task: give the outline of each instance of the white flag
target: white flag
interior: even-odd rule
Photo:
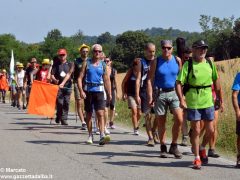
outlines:
[[[13,78],[14,78],[14,59],[13,50],[11,51],[11,55],[10,68],[10,77]]]

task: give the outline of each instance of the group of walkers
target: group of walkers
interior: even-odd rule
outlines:
[[[208,164],[208,157],[219,157],[215,149],[217,133],[218,110],[223,111],[223,100],[219,77],[216,67],[207,55],[208,45],[202,40],[194,42],[191,48],[185,47],[181,58],[173,55],[173,42],[170,40],[162,40],[160,44],[162,52],[160,56],[156,57],[156,46],[152,43],[147,43],[144,48],[144,56],[134,59],[121,84],[122,94],[122,99],[127,100],[129,109],[131,109],[131,116],[133,127],[133,135],[139,135],[140,118],[144,113],[146,132],[148,136],[147,145],[153,147],[156,143],[160,143],[160,158],[167,158],[168,154],[172,154],[178,159],[182,159],[182,154],[178,148],[178,139],[181,132],[182,134],[182,141],[181,145],[187,146],[189,137],[192,147],[192,151],[194,155],[193,168],[200,169],[203,164]],[[104,145],[110,141],[110,133],[108,128],[114,129],[115,100],[119,99],[118,92],[118,85],[116,79],[117,70],[112,67],[112,62],[111,58],[104,55],[102,46],[99,44],[94,44],[91,49],[87,44],[82,44],[79,49],[80,56],[72,62],[67,60],[68,54],[66,49],[59,49],[55,60],[44,59],[41,66],[37,64],[36,58],[31,59],[25,71],[22,63],[16,63],[17,70],[14,77],[10,77],[12,106],[16,106],[21,110],[27,107],[33,81],[36,80],[59,85],[59,89],[56,102],[56,124],[68,125],[68,116],[71,93],[74,89],[75,104],[78,115],[82,125],[83,130],[88,129],[88,135],[87,144],[93,144],[93,126],[97,127],[100,136],[99,145]],[[233,92],[233,105],[236,113],[237,123],[238,147],[237,166],[240,167],[240,109],[239,111],[240,97],[239,93],[240,87],[240,74],[238,74],[235,80],[232,88]],[[172,128],[172,138],[169,150],[167,150],[166,139],[166,124],[168,112],[173,115],[174,122]],[[2,78],[6,75],[6,70],[2,70],[0,77],[0,86],[3,98]],[[190,121],[190,129],[188,132],[188,125],[187,120]],[[207,155],[206,148],[209,143],[209,149]],[[94,125],[92,119],[94,119]]]

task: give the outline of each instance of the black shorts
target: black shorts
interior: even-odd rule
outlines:
[[[106,104],[104,98],[104,93],[102,92],[86,92],[86,99],[84,99],[84,103],[85,109],[86,112],[91,113],[93,112],[93,107],[95,111],[102,110],[104,110],[106,106]]]
[[[236,133],[239,137],[240,135],[240,121],[236,120]]]

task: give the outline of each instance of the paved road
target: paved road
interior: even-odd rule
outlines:
[[[0,180],[2,175],[22,175],[24,174],[33,175],[37,174],[52,175],[53,179],[74,180],[89,179],[87,180],[110,179],[112,180],[119,179],[123,180],[132,179],[188,179],[240,179],[240,170],[233,167],[235,162],[229,161],[223,158],[217,159],[210,159],[210,164],[202,168],[202,170],[194,170],[190,168],[193,157],[189,152],[190,148],[180,148],[185,155],[180,161],[172,157],[167,159],[159,159],[159,145],[152,148],[145,146],[146,137],[142,136],[133,136],[130,131],[120,127],[112,132],[111,139],[111,143],[103,147],[98,146],[98,141],[99,137],[95,135],[95,143],[92,145],[87,145],[83,142],[87,139],[87,132],[79,129],[79,124],[76,124],[74,115],[70,116],[70,126],[66,127],[58,126],[49,124],[49,120],[26,114],[15,109],[6,104],[0,104],[0,137],[1,141],[0,152]],[[7,168],[16,169],[27,172],[6,173]]]

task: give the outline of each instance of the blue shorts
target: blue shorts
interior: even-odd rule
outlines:
[[[214,114],[215,110],[214,106],[211,107],[203,109],[187,109],[187,119],[190,121],[208,120],[209,121],[214,120]]]

